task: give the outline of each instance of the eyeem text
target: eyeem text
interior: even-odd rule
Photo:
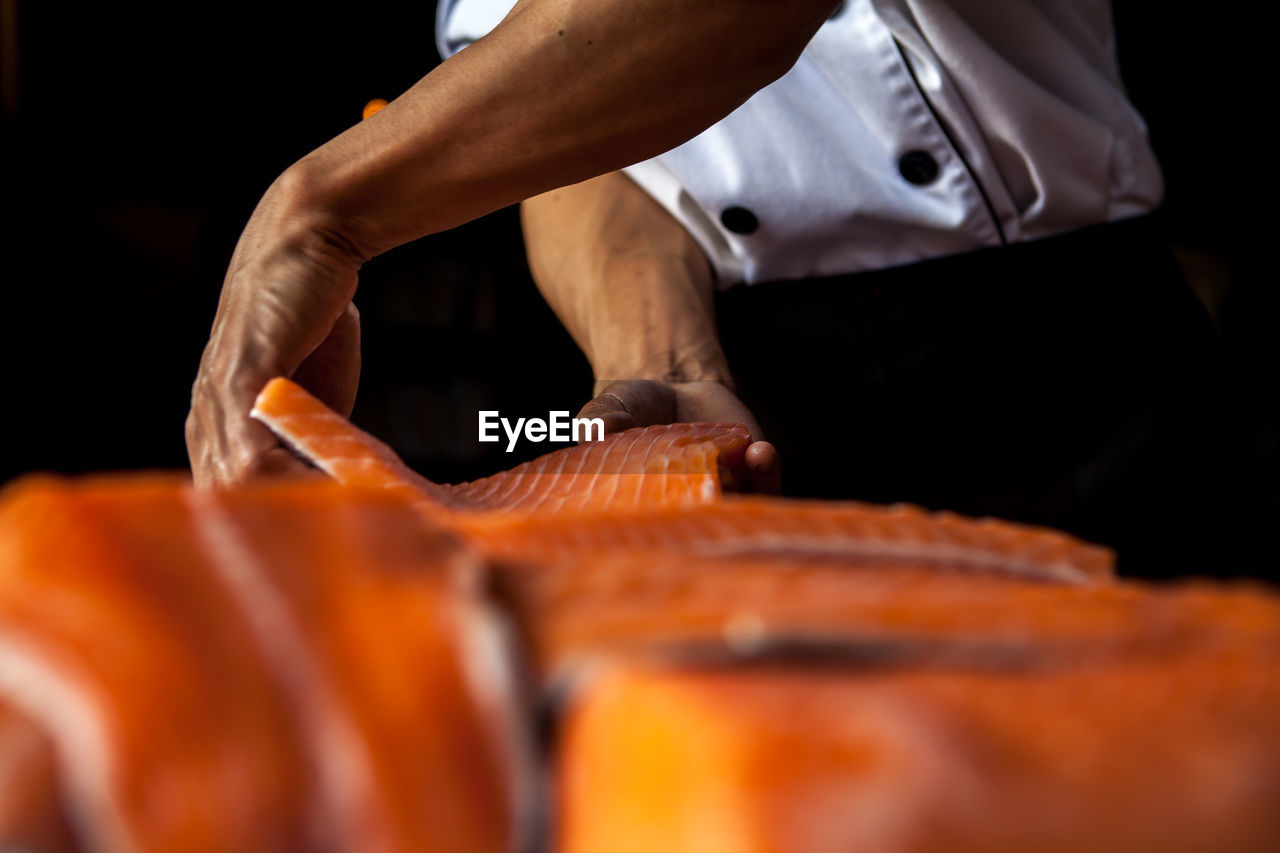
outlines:
[[[508,419],[500,417],[498,411],[479,411],[479,442],[498,442],[502,437],[497,433],[500,426],[509,441],[505,452],[512,452],[523,430],[524,439],[533,442],[599,441],[604,438],[604,424],[602,418],[569,418],[569,411],[551,411],[547,420],[536,418],[519,418],[512,424]]]

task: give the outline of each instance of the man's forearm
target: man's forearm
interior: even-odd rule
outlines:
[[[521,208],[531,269],[542,293],[590,359],[597,380],[593,395],[578,416],[602,419],[607,433],[659,423],[711,421],[745,423],[755,440],[745,454],[746,474],[730,488],[776,493],[781,485],[778,452],[766,441],[752,413],[734,393],[728,365],[719,343],[714,314],[714,278],[708,260],[684,227],[626,176],[616,172],[528,199]]]
[[[523,0],[494,32],[443,64],[386,108],[294,164],[267,190],[242,234],[227,273],[214,325],[193,389],[186,436],[196,482],[205,485],[235,483],[290,462],[287,450],[248,416],[254,396],[269,378],[305,370],[317,352],[343,354],[333,384],[343,390],[334,405],[350,405],[356,368],[346,322],[362,262],[399,244],[464,223],[499,207],[654,156],[701,131],[788,69],[816,30],[835,0]],[[656,336],[639,347],[644,351],[698,352],[677,340],[662,341],[664,323],[645,321]],[[605,370],[632,370],[632,362],[613,353]],[[722,420],[724,411],[694,407],[697,413]],[[729,393],[715,381],[708,393]],[[691,363],[714,363],[698,354]]]
[[[384,110],[304,158],[292,170],[304,206],[321,209],[358,256],[366,258],[413,239],[452,227],[516,201],[654,156],[702,131],[788,69],[835,3],[824,0],[525,0],[491,33],[440,66]]]
[[[614,173],[528,199],[521,210],[531,269],[540,291],[590,360],[598,383],[622,379],[730,381],[728,367],[718,342],[714,318],[712,270],[702,252],[682,226],[625,175]]]

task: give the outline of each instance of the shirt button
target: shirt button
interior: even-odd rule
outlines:
[[[903,154],[898,161],[899,172],[905,180],[914,185],[921,186],[930,184],[938,177],[939,167],[936,161],[928,152],[921,150],[912,150]]]
[[[731,232],[744,235],[752,233],[757,230],[759,223],[755,214],[747,208],[739,206],[730,206],[723,211],[720,218],[724,227]]]

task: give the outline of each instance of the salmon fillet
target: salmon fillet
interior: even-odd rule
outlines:
[[[530,661],[544,684],[556,685],[602,657],[637,659],[834,659],[871,657],[889,662],[909,662],[939,654],[963,659],[1022,660],[1068,655],[1104,657],[1124,652],[1271,643],[1280,649],[1280,600],[1250,584],[1183,583],[1154,589],[1136,584],[1066,585],[915,564],[855,563],[824,558],[728,557],[695,560],[618,550],[527,566],[499,568],[500,589],[524,635]]]
[[[93,480],[73,485],[50,479],[28,480],[8,492],[0,516],[0,702],[21,709],[53,746],[61,794],[94,850],[428,849],[444,836],[455,850],[511,850],[531,793],[514,689],[480,600],[466,589],[479,560],[445,533],[428,531],[402,502],[311,482],[218,493],[194,493],[178,479]],[[48,788],[37,776],[28,789]]]
[[[962,853],[966,851],[1269,851],[1280,841],[1280,675],[1273,646],[1066,665],[1048,675],[1031,671],[971,671],[936,667],[694,670],[620,666],[599,674],[569,704],[558,760],[557,850],[567,853],[797,853]]]
[[[1087,583],[1111,578],[1113,552],[1054,531],[990,519],[975,520],[945,512],[933,513],[907,505],[885,507],[852,502],[822,502],[751,496],[727,496],[714,503],[687,507],[649,507],[592,514],[586,519],[574,515],[522,517],[491,513],[462,517],[452,527],[491,556],[511,564],[567,565],[619,553],[675,552],[688,560],[741,557],[787,563],[808,558],[822,558],[848,565],[916,566],[1064,583]]]
[[[411,501],[424,514],[432,518],[448,518],[448,510],[500,510],[516,514],[537,511],[577,511],[653,505],[689,505],[713,500],[719,495],[721,467],[741,476],[750,435],[743,424],[704,423],[640,428],[609,435],[600,441],[555,451],[504,472],[469,483],[450,485],[434,484],[409,469],[388,446],[359,429],[291,381],[277,377],[262,390],[251,413],[297,453],[341,483],[385,489]]]
[[[727,466],[740,471],[749,436],[743,425],[681,424],[624,431],[589,445],[557,451],[506,472],[459,486],[438,486],[413,473],[386,447],[286,379],[275,379],[261,393],[252,412],[290,446],[340,482],[385,489],[409,501],[431,521],[458,532],[492,557],[544,566],[618,551],[660,551],[684,558],[738,554],[787,558],[822,555],[850,562],[903,562],[943,568],[962,566],[978,571],[1065,582],[1087,582],[1111,576],[1112,552],[1059,533],[992,520],[975,521],[947,513],[930,514],[916,508],[720,496],[717,470]]]
[[[265,388],[254,414],[321,468],[349,486],[306,480],[203,494],[174,478],[26,479],[0,499],[0,848],[19,843],[46,849],[480,851],[543,848],[572,851],[870,851],[1276,849],[1280,837],[1280,597],[1265,588],[1197,582],[1158,587],[1111,580],[1111,552],[1052,531],[919,509],[720,495],[719,468],[740,466],[749,438],[740,425],[701,424],[630,431],[465,485],[437,485],[410,471],[390,450],[282,379]],[[535,723],[554,734],[535,751]]]

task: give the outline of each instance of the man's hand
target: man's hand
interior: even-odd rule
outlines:
[[[710,266],[694,239],[664,209],[622,173],[613,173],[525,201],[521,210],[531,270],[541,292],[587,356],[597,377],[595,396],[579,416],[603,418],[606,432],[654,424],[701,421],[745,422],[756,441],[747,451],[748,482],[729,485],[748,491],[778,492],[780,463],[774,446],[764,441],[755,419],[733,392],[729,368],[719,343],[714,316],[714,283]]]
[[[195,383],[186,434],[195,480],[203,486],[238,483],[254,474],[301,468],[260,426],[247,419],[254,396],[273,376],[313,374],[310,386],[338,410],[349,410],[355,387],[354,315],[344,321],[361,263],[400,244],[456,226],[530,196],[657,155],[701,132],[789,69],[835,4],[835,0],[686,3],[681,0],[616,0],[568,4],[554,0],[522,0],[493,32],[442,64],[381,111],[341,134],[291,167],[267,192],[242,236],[228,272],[214,328]]]
[[[349,415],[354,403],[360,368],[358,315],[352,301],[361,258],[350,243],[309,209],[304,192],[287,177],[273,185],[255,211],[234,252],[210,338],[193,387],[191,409],[186,422],[186,438],[194,479],[198,487],[231,486],[262,475],[303,474],[311,470],[278,442],[268,430],[248,417],[257,393],[274,376],[291,376],[339,412]]]
[[[606,434],[636,427],[668,423],[709,421],[745,423],[755,439],[746,452],[747,481],[723,483],[730,490],[775,493],[780,490],[780,463],[776,449],[767,441],[759,440],[760,430],[753,417],[727,384],[716,381],[679,382],[650,380],[622,380],[597,384],[596,395],[577,415],[582,418],[602,418]]]

